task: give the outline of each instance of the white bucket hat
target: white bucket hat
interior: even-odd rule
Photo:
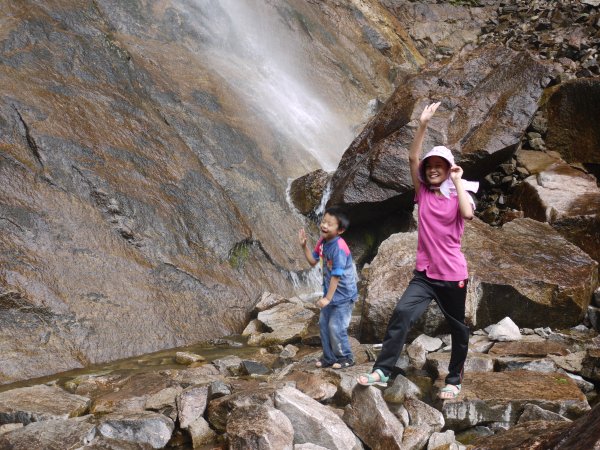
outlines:
[[[426,159],[432,156],[438,156],[442,158],[448,162],[452,168],[455,164],[454,157],[450,149],[444,146],[435,146],[428,152],[424,155],[419,164],[418,173],[420,182],[426,183],[426,179],[424,171],[424,163]]]

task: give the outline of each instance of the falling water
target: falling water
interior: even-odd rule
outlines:
[[[324,170],[330,171],[335,169],[343,151],[347,148],[353,137],[351,126],[345,118],[336,116],[328,107],[328,99],[315,89],[319,79],[319,67],[310,51],[311,47],[304,36],[292,27],[284,6],[257,0],[181,0],[178,7],[188,15],[204,45],[202,51],[212,67],[247,106],[269,122],[276,132],[297,145],[316,160]],[[304,164],[300,157],[298,162]]]

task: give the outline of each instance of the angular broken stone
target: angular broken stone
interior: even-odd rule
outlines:
[[[273,307],[258,314],[258,320],[262,322],[271,332],[252,335],[248,341],[248,345],[259,346],[266,346],[276,344],[286,344],[300,341],[302,337],[306,335],[310,324],[315,316],[315,312],[300,305],[284,302]]]
[[[179,424],[180,428],[185,429],[192,423],[202,416],[205,412],[208,400],[208,396],[209,386],[200,386],[198,387],[190,387],[182,391],[177,397],[177,407]]]
[[[174,424],[172,420],[162,414],[151,412],[139,412],[141,413],[111,414],[101,417],[99,425],[97,427],[98,433],[109,438],[118,439],[132,442],[145,443],[149,444],[154,448],[159,449],[165,447],[169,441],[174,430]]]
[[[343,419],[358,437],[367,445],[372,448],[402,449],[402,443],[404,431],[404,427],[397,418],[389,409],[380,390],[375,387],[368,387],[357,385],[352,394],[352,403],[345,408]]]
[[[285,414],[275,408],[264,405],[249,405],[235,408],[228,418],[226,430],[228,437],[230,450],[249,450],[253,449],[270,450],[293,450],[294,430],[292,424]]]
[[[517,423],[523,423],[529,421],[543,420],[546,421],[561,421],[572,422],[568,419],[559,414],[544,409],[536,405],[531,404],[527,404],[523,409],[523,411],[518,420]]]
[[[294,425],[294,443],[312,443],[320,445],[332,450],[361,450],[363,446],[358,439],[346,425],[339,416],[330,409],[292,387],[285,387],[276,391],[274,400],[276,408],[283,412]]]
[[[509,317],[506,317],[496,324],[492,325],[485,330],[488,334],[488,339],[495,341],[517,341],[521,339],[521,335],[520,331],[518,327]]]

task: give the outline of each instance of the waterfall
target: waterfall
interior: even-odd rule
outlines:
[[[314,87],[319,86],[320,75],[318,60],[312,52],[314,45],[298,28],[298,20],[285,4],[274,4],[260,0],[179,0],[178,7],[188,18],[203,44],[201,56],[208,59],[212,68],[246,105],[267,121],[277,134],[298,146],[315,159],[324,170],[330,171],[335,169],[342,154],[353,138],[353,132],[347,119],[332,112],[328,106],[328,99]],[[305,165],[302,158],[298,158],[300,164]],[[305,169],[315,170],[314,166]]]

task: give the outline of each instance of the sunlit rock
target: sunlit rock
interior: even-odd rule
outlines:
[[[187,352],[177,352],[175,356],[176,363],[188,365],[196,362],[200,362],[205,360],[205,358],[199,355],[193,353]]]
[[[565,357],[569,355],[568,346],[560,342],[552,341],[534,336],[525,336],[522,340],[510,342],[496,342],[487,354],[494,357],[508,356],[543,357],[547,355],[553,355]]]
[[[215,441],[217,437],[217,433],[212,429],[207,421],[202,417],[198,417],[197,419],[190,423],[188,427],[188,431],[192,439],[193,447],[200,447],[203,445],[208,444]]]
[[[377,387],[366,387],[357,385],[353,391],[351,404],[346,407],[343,418],[348,425],[361,440],[369,447],[375,449],[403,449],[402,443],[404,431],[404,427],[395,415],[389,410],[381,392]]]
[[[406,397],[416,397],[420,398],[423,395],[420,388],[413,382],[399,373],[394,380],[393,384],[384,391],[384,398],[387,403],[403,403]]]
[[[46,420],[63,419],[80,416],[86,413],[90,405],[90,399],[86,397],[69,393],[57,386],[36,385],[30,387],[18,388],[0,393],[0,423],[22,423],[26,425],[32,422],[38,422]]]
[[[503,423],[509,426],[515,424],[525,404],[533,404],[571,419],[576,419],[591,409],[585,397],[575,383],[567,376],[555,373],[549,374],[526,371],[510,372],[472,373],[463,379],[462,392],[457,399],[443,401],[442,411],[447,426],[455,430],[463,429],[485,423],[496,422]]]
[[[174,424],[172,420],[161,414],[149,412],[139,412],[141,413],[118,414],[107,415],[102,417],[96,431],[102,435],[110,438],[134,442],[145,443],[149,444],[156,449],[164,448],[170,439],[174,429]]]
[[[314,443],[333,450],[358,450],[363,448],[362,444],[341,419],[330,409],[297,390],[289,386],[276,391],[274,400],[276,408],[285,414],[294,426],[294,443]]]
[[[286,344],[300,341],[302,337],[306,335],[314,317],[316,312],[297,304],[285,302],[277,305],[258,314],[258,319],[270,332],[251,335],[248,341],[248,345],[259,346],[266,346],[274,344]]]
[[[502,342],[509,341],[517,341],[521,339],[521,334],[519,328],[509,317],[504,317],[501,321],[486,328],[485,330],[488,334],[488,338],[493,341],[498,341]]]

